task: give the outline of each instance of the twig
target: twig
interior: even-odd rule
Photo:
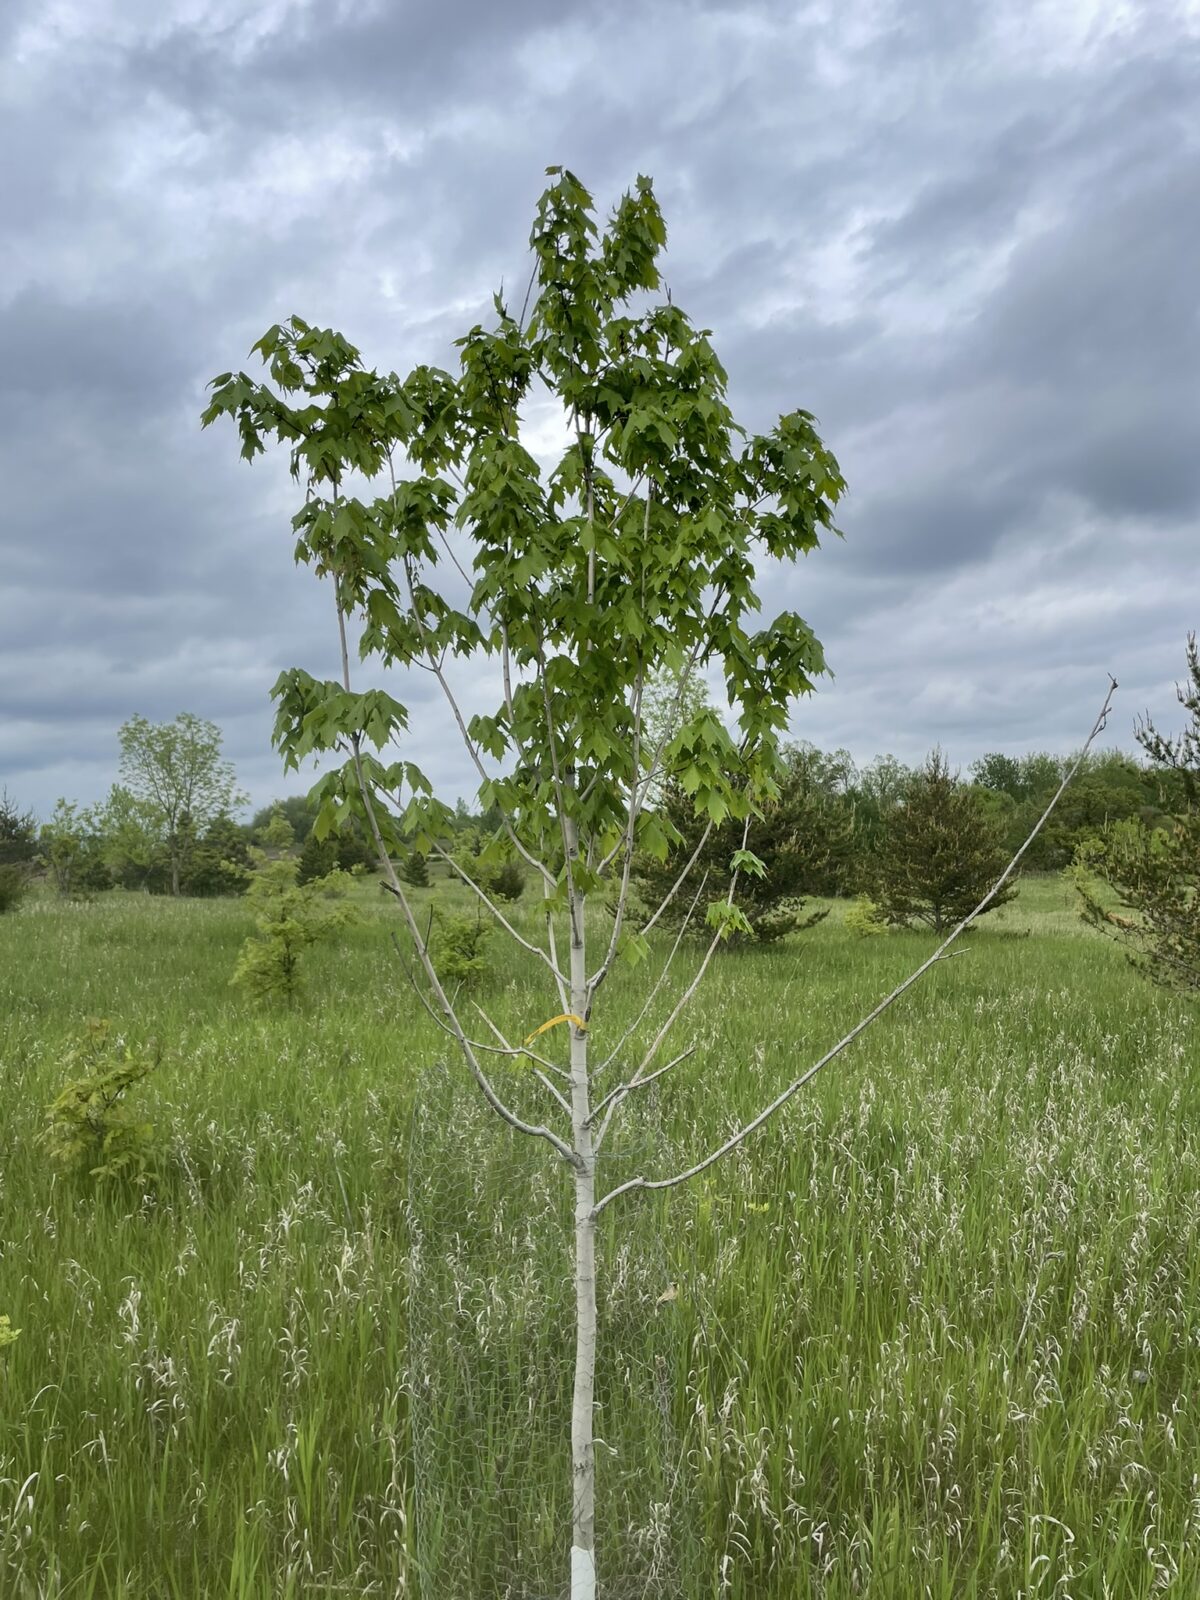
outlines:
[[[618,1040],[604,1060],[594,1071],[593,1077],[597,1077],[609,1067],[625,1044],[636,1031],[648,1013],[659,991],[663,985],[689,925],[690,921],[707,881],[707,873],[705,873],[682,923],[658,977],[651,988],[639,1013]]]
[[[593,1109],[586,1120],[589,1126],[609,1107],[610,1103],[617,1103],[633,1090],[646,1086],[695,1053],[696,1046],[692,1045],[661,1067],[641,1078],[637,1078],[616,1087],[603,1097]],[[593,1146],[598,1150],[604,1136],[603,1126]],[[608,1126],[606,1116],[604,1127]]]
[[[487,894],[443,847],[435,843],[431,852],[436,858],[444,862],[475,894],[493,917],[517,944],[546,964],[557,979],[562,982],[563,976],[548,953],[540,947],[525,939],[511,924]]]
[[[444,1014],[450,1032],[455,1038],[477,1084],[491,1108],[515,1130],[530,1136],[545,1139],[568,1164],[577,1169],[580,1160],[569,1144],[547,1126],[529,1123],[514,1112],[503,1102],[481,1066],[471,1040],[465,1034],[451,1000],[447,997],[428,952],[428,941],[422,939],[413,909],[403,889],[383,840],[376,813],[371,789],[363,769],[360,737],[356,732],[351,739],[352,755],[358,786],[378,859],[389,888],[397,899],[423,968]],[[349,652],[340,584],[335,574],[334,585],[345,689],[350,690]]]
[[[618,1185],[598,1202],[591,1213],[594,1219],[617,1197],[635,1190],[657,1190],[675,1187],[698,1175],[734,1149],[759,1128],[834,1059],[942,958],[947,949],[988,906],[1014,871],[1076,774],[1093,742],[1106,725],[1117,682],[1110,674],[1110,686],[1101,710],[1084,745],[1033,829],[989,891],[974,909],[962,919],[936,951],[888,995],[817,1062],[809,1068],[757,1115],[717,1148],[691,1167],[668,1178],[650,1181],[641,1175]]]
[[[477,1011],[486,1024],[500,1041],[504,1053],[516,1058],[526,1056],[532,1061],[539,1061],[564,1078],[569,1076],[523,1047],[514,1047],[477,1003],[474,1003]],[[570,1118],[571,1106],[561,1093],[540,1068],[534,1065],[534,1074]]]

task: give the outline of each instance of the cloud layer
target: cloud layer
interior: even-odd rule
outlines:
[[[295,0],[10,0],[0,18],[0,121],[7,242],[0,264],[0,781],[45,814],[58,794],[95,799],[115,776],[117,725],[134,712],[165,719],[186,708],[220,723],[244,784],[258,801],[287,788],[269,744],[269,686],[282,666],[333,667],[329,598],[290,565],[292,486],[280,461],[245,469],[227,432],[198,430],[205,380],[237,364],[266,325],[294,311],[341,328],[382,367],[451,361],[451,339],[487,310],[493,288],[525,281],[528,225],[547,162],[570,164],[607,207],[640,170],[652,173],[672,231],[667,272],[675,298],[715,333],[739,413],[754,426],[799,403],[816,412],[850,482],[841,541],[771,581],[771,594],[802,611],[824,641],[836,678],[796,713],[795,736],[915,759],[937,740],[961,763],[990,748],[1070,747],[1085,733],[1112,670],[1122,682],[1116,742],[1146,705],[1168,724],[1185,631],[1200,624],[1200,451],[1196,450],[1200,231],[1200,15],[1193,5],[866,0],[812,3],[460,6]],[[421,685],[413,722],[422,760],[451,798],[472,788],[465,764]]]

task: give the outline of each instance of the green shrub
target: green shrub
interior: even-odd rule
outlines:
[[[95,893],[112,887],[112,876],[104,857],[104,841],[98,808],[83,808],[60,797],[49,821],[42,826],[39,838],[41,860],[60,895],[73,898],[87,898]]]
[[[303,863],[284,853],[272,858],[265,849],[251,852],[257,862],[246,897],[256,910],[256,933],[245,940],[231,982],[244,987],[258,1001],[296,1001],[301,989],[300,961],[305,950],[331,935],[353,918],[353,909],[342,901],[350,881],[347,875],[336,870],[303,882],[297,877]],[[274,818],[263,835],[267,848],[283,851],[292,840],[291,828],[281,813]]]
[[[869,937],[887,934],[890,925],[885,911],[867,895],[859,895],[847,909],[844,920],[844,924],[848,931],[859,937]]]
[[[52,1162],[65,1173],[96,1178],[130,1176],[140,1179],[147,1176],[154,1147],[154,1128],[128,1103],[128,1092],[158,1067],[161,1053],[154,1045],[145,1053],[138,1053],[121,1036],[113,1037],[108,1019],[90,1020],[85,1034],[68,1052],[63,1065],[74,1074],[45,1112],[46,1125],[41,1138]]]
[[[0,1351],[15,1343],[21,1332],[21,1329],[11,1327],[10,1317],[6,1315],[0,1315]]]
[[[469,983],[487,969],[486,946],[493,927],[479,915],[449,915],[434,922],[429,952],[441,982]]]

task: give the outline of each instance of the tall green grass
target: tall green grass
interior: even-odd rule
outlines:
[[[452,1044],[425,1015],[390,954],[388,909],[363,893],[363,921],[310,959],[308,1001],[293,1011],[257,1012],[227,984],[249,917],[238,903],[180,903],[117,895],[80,907],[43,899],[0,921],[0,1308],[23,1333],[0,1357],[0,1597],[420,1596],[425,1600],[561,1595],[565,1581],[570,1333],[567,1184],[539,1150],[509,1135],[466,1093]],[[1195,1012],[1144,985],[1106,943],[1083,933],[1059,884],[1031,882],[757,1139],[692,1187],[606,1210],[601,1239],[600,1575],[610,1594],[789,1600],[797,1596],[1189,1596],[1200,1592],[1200,1086]],[[706,1150],[818,1054],[933,946],[922,934],[856,941],[835,912],[820,928],[779,948],[722,955],[677,1036],[697,1054],[628,1106],[607,1164],[612,1180]],[[43,1107],[60,1085],[64,1045],[92,1015],[166,1051],[147,1098],[160,1133],[156,1183],[91,1192],[54,1175],[36,1141]],[[531,960],[506,952],[477,998],[501,1026],[523,1035],[557,1009]],[[637,1013],[646,969],[612,979],[594,1034],[600,1050]],[[532,1107],[537,1085],[508,1073],[505,1091]]]

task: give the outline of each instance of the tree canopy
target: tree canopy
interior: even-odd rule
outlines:
[[[168,853],[171,893],[181,893],[181,866],[185,853],[185,831],[199,832],[245,803],[245,797],[238,791],[232,765],[221,758],[222,733],[215,724],[183,711],[170,723],[155,724],[136,714],[119,729],[121,783],[136,804],[129,810],[138,812],[142,825],[158,834]]]

